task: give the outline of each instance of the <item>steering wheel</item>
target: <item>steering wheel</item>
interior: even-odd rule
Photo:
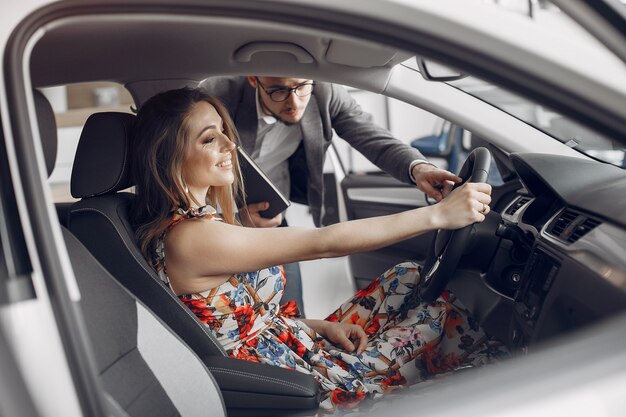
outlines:
[[[438,229],[431,249],[421,272],[421,277],[418,288],[421,299],[429,303],[438,298],[446,286],[451,276],[455,271],[466,246],[469,242],[473,225],[469,225],[460,229],[454,230]],[[488,149],[481,147],[477,147],[469,154],[458,175],[463,181],[454,185],[453,189],[457,188],[466,182],[486,182],[491,162],[491,155]]]

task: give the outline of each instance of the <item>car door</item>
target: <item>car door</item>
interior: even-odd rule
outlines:
[[[339,138],[335,138],[327,154],[327,159],[324,171],[324,208],[322,223],[326,225],[341,221],[359,219],[396,213],[428,205],[425,194],[412,185],[403,183],[382,171]],[[375,123],[390,130],[394,135],[407,144],[417,136],[441,130],[441,119],[430,113],[385,96],[356,89],[348,88],[349,92],[362,108],[372,116]],[[424,261],[433,233],[424,235],[376,250],[348,256],[348,263],[357,289],[363,288],[392,265],[407,260]],[[440,157],[440,162],[445,163],[444,159]]]
[[[20,210],[19,194],[24,194],[22,190],[16,188],[11,167],[16,165],[17,159],[5,141],[5,132],[0,120],[0,356],[2,375],[0,395],[0,415],[10,415],[55,416],[104,415],[104,412],[97,412],[86,392],[93,380],[83,367],[82,357],[76,348],[76,331],[69,327],[69,318],[74,317],[75,311],[71,305],[67,289],[49,281],[47,276],[37,270],[44,260],[43,253],[37,251],[31,235],[24,231],[23,224],[33,224],[28,210]],[[20,411],[16,415],[14,408]],[[38,259],[34,253],[41,255]]]
[[[11,217],[6,210],[11,207],[11,201],[6,201],[12,197],[10,179],[7,169],[7,159],[4,151],[3,142],[2,123],[0,122],[0,269],[0,316],[1,322],[10,324],[0,325],[0,385],[0,415],[8,415],[21,417],[34,416],[39,416],[34,403],[33,397],[21,370],[15,350],[15,340],[8,334],[13,333],[15,323],[11,320],[12,314],[17,314],[21,304],[34,298],[34,290],[29,278],[25,273],[29,268],[29,262],[25,257],[20,255],[21,250],[26,250],[20,235],[14,229],[17,225],[7,220]]]
[[[425,195],[414,186],[405,184],[385,173],[378,172],[364,174],[360,173],[348,173],[341,183],[341,193],[345,203],[347,219],[352,220],[398,213],[403,211],[428,205]],[[434,235],[432,232],[376,250],[348,256],[350,266],[357,288],[362,288],[366,286],[381,273],[391,266],[403,261],[412,260],[419,262],[424,261]]]
[[[334,145],[329,152],[329,159],[333,165],[333,173],[325,173],[325,209],[324,224],[330,224],[341,220],[353,220],[386,215],[426,206],[436,203],[413,185],[403,183],[387,174],[373,167],[369,170],[356,172],[345,163],[346,157],[341,155],[341,149]],[[457,174],[470,151],[479,146],[489,146],[485,140],[455,124],[446,120],[438,120],[432,133],[412,141],[411,145],[439,167]],[[357,288],[363,288],[392,265],[408,260],[422,264],[428,255],[434,236],[434,231],[377,250],[355,254],[348,256],[349,265]],[[503,181],[496,164],[492,163],[488,180],[493,186],[501,185]],[[436,145],[432,147],[431,138],[436,138]]]

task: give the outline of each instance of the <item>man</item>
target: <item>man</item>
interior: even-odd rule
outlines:
[[[365,113],[345,89],[336,85],[306,79],[250,76],[246,77],[214,77],[203,81],[200,86],[221,100],[229,110],[239,133],[242,145],[280,190],[293,201],[309,205],[315,225],[320,226],[323,207],[323,175],[324,155],[331,143],[334,131],[343,139],[381,169],[405,183],[413,183],[421,190],[437,201],[441,200],[460,179],[450,172],[438,168],[427,162],[421,153],[393,137],[391,133],[373,123],[371,115]],[[250,204],[241,217],[245,225],[260,227],[275,227],[284,222],[281,215],[271,219],[263,218],[259,213],[268,208],[266,203]],[[292,272],[288,271],[292,288],[298,285],[292,278]]]

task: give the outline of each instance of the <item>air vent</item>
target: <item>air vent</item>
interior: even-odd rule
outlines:
[[[522,207],[532,199],[528,197],[526,197],[521,196],[506,210],[505,214],[509,215],[513,215]]]
[[[602,223],[598,220],[571,209],[565,209],[556,217],[548,227],[546,231],[549,235],[553,236],[566,243],[573,243],[577,241],[583,236]]]
[[[578,224],[572,231],[572,232],[568,238],[568,243],[573,243],[580,239],[583,236],[596,227],[601,223],[599,220],[591,218],[586,218],[583,222]]]
[[[562,240],[567,240],[563,238],[566,234],[569,234],[568,230],[577,218],[579,213],[566,209],[553,221],[548,230],[548,233],[558,238],[562,238]]]

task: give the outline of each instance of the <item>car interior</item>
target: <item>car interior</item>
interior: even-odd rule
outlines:
[[[52,108],[39,90],[47,87],[97,81],[117,82],[130,92],[136,108],[157,92],[198,84],[209,76],[257,74],[309,78],[381,93],[440,115],[473,132],[498,172],[502,183],[494,186],[490,213],[486,221],[468,228],[464,236],[437,231],[383,249],[350,257],[355,286],[362,288],[387,267],[410,258],[424,264],[423,275],[432,269],[436,259],[451,266],[448,272],[436,276],[436,285],[450,288],[471,311],[489,336],[503,342],[517,359],[618,315],[626,309],[626,212],[622,196],[626,194],[626,174],[622,168],[591,159],[560,143],[546,144],[546,134],[478,100],[469,109],[457,107],[462,93],[425,80],[405,64],[415,53],[345,33],[336,28],[304,27],[274,16],[219,13],[193,13],[170,7],[130,11],[114,6],[82,10],[60,7],[31,22],[31,30],[42,29],[28,54],[28,100],[34,101],[40,141],[31,154],[43,154],[49,175],[53,170],[57,151],[57,131]],[[132,416],[209,415],[248,416],[314,415],[320,398],[316,381],[310,376],[275,367],[228,358],[212,334],[161,281],[139,252],[128,217],[133,196],[128,154],[134,114],[107,111],[93,113],[84,124],[72,166],[71,193],[76,202],[54,204],[64,244],[58,250],[70,260],[81,295],[79,323],[94,354],[90,360],[104,389],[104,401],[111,416]],[[335,166],[336,176],[328,184],[327,204],[336,204],[337,222],[388,214],[430,203],[411,187],[380,173],[368,175],[346,172]]]

